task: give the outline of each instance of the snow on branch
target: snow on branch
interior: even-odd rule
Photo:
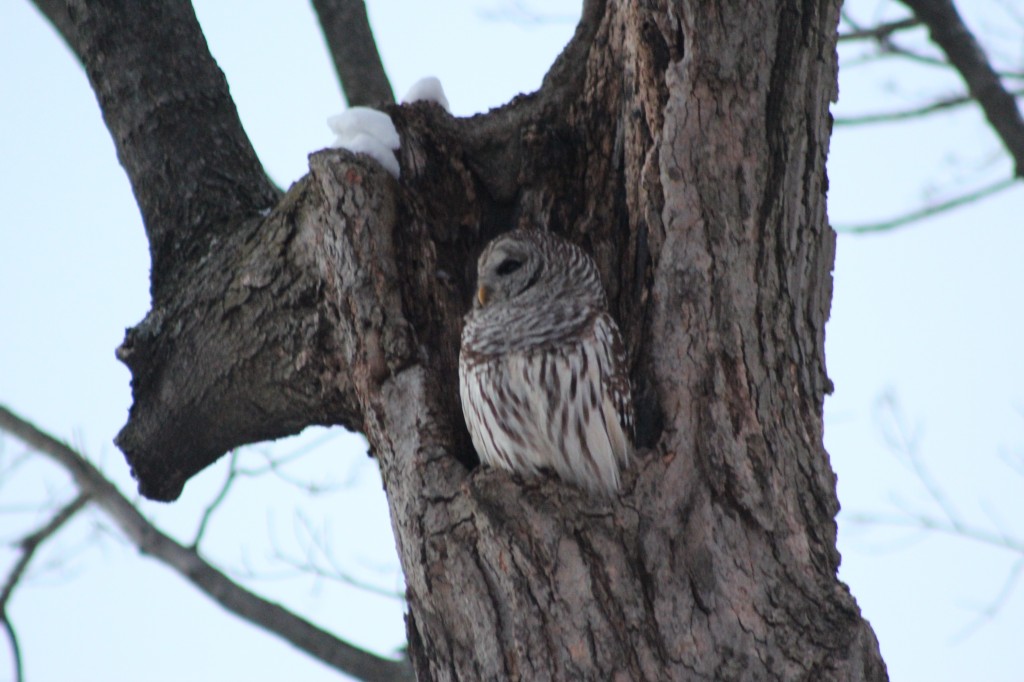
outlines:
[[[420,79],[413,84],[402,99],[402,104],[410,104],[419,101],[423,101],[434,102],[450,113],[450,109],[449,102],[440,81],[437,77],[429,76]]]
[[[328,119],[327,124],[337,136],[331,147],[345,149],[354,153],[367,155],[377,161],[395,179],[400,178],[400,166],[395,152],[400,148],[400,137],[389,115],[373,108],[356,106]],[[439,79],[435,77],[426,77],[416,82],[402,100],[402,104],[409,104],[419,101],[428,101],[436,103],[446,111],[450,111],[448,101]]]
[[[345,149],[357,154],[364,154],[374,159],[394,178],[398,179],[400,175],[400,167],[395,152],[400,148],[400,138],[391,118],[385,113],[366,107],[353,107],[328,119],[327,124],[338,135],[331,147]]]

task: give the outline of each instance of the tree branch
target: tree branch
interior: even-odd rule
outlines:
[[[357,578],[342,568],[333,551],[330,541],[331,533],[329,527],[317,528],[309,518],[300,513],[296,518],[296,538],[300,545],[304,556],[297,558],[283,549],[276,547],[273,554],[274,558],[299,571],[335,581],[381,597],[405,602],[404,592],[381,587]]]
[[[0,611],[0,622],[8,638],[12,653],[14,672],[14,678],[15,682],[23,682],[23,667],[19,642],[17,633],[11,621],[8,617],[5,611]]]
[[[921,24],[918,19],[909,18],[866,28],[855,27],[852,31],[838,35],[838,42],[868,39],[879,41],[885,40],[891,35],[896,32],[916,27]]]
[[[943,202],[929,206],[889,219],[872,223],[845,226],[841,225],[832,227],[837,233],[846,234],[865,234],[886,231],[905,226],[938,214],[982,199],[1009,188],[1015,184],[1015,178],[1009,178]]]
[[[604,21],[607,0],[584,0],[580,17],[573,36],[553,63],[544,78],[540,89],[535,93],[515,98],[512,102],[492,110],[487,115],[454,120],[454,124],[478,177],[485,183],[489,192],[499,201],[510,201],[522,190],[521,167],[524,132],[530,130],[548,109],[566,109],[581,102],[584,88],[587,83],[586,74],[588,56]],[[598,97],[593,91],[588,96]]]
[[[0,406],[0,428],[52,459],[69,471],[80,490],[109,515],[128,538],[142,553],[153,557],[170,567],[227,610],[289,642],[301,650],[344,673],[366,680],[392,681],[414,679],[408,662],[390,660],[360,649],[319,628],[291,612],[244,589],[202,558],[197,552],[182,545],[156,528],[89,462],[77,452],[9,411],[6,407]]]
[[[377,106],[394,103],[395,99],[390,83],[383,66],[372,32],[363,0],[312,0],[341,85],[349,106]]]
[[[1008,532],[992,517],[995,532],[969,522],[959,513],[926,466],[919,451],[919,439],[907,425],[894,395],[888,391],[878,402],[876,417],[880,420],[883,438],[889,448],[912,472],[941,513],[937,515],[902,504],[897,505],[901,513],[897,515],[855,513],[845,515],[850,522],[865,525],[881,525],[910,528],[969,540],[1013,553],[1018,557],[1011,568],[1001,588],[973,622],[966,627],[961,635],[965,635],[996,614],[1009,597],[1024,570],[1024,539]]]
[[[587,0],[578,30],[537,95],[520,98],[496,113],[462,125],[435,107],[393,107],[391,113],[403,135],[403,167],[419,171],[403,176],[402,191],[376,165],[340,152],[326,153],[269,213],[231,224],[231,232],[183,234],[165,265],[165,278],[154,272],[152,309],[143,321],[128,331],[116,356],[131,369],[133,402],[128,421],[114,442],[125,454],[143,496],[163,501],[177,499],[188,479],[235,446],[295,434],[311,424],[342,425],[352,430],[365,430],[366,405],[359,399],[360,388],[408,365],[418,348],[411,329],[394,322],[405,318],[400,297],[386,294],[384,284],[402,279],[378,250],[381,235],[392,234],[401,201],[421,191],[424,177],[450,168],[461,198],[429,194],[438,205],[438,224],[451,225],[452,200],[462,205],[480,193],[476,178],[488,178],[487,192],[501,202],[510,202],[520,189],[517,179],[524,170],[517,156],[524,143],[537,145],[558,139],[552,131],[538,137],[524,134],[546,111],[577,104],[585,83],[585,60],[602,25],[605,0]],[[439,258],[450,280],[438,280],[436,269],[424,274],[443,299],[444,314],[425,314],[416,323],[444,325],[445,346],[439,354],[443,367],[455,366],[461,320],[467,298],[461,290],[470,233],[448,226],[436,238],[447,243]],[[488,213],[483,235],[509,227],[505,206]],[[167,245],[150,239],[157,272]],[[422,290],[410,296],[415,310],[433,310],[436,304],[423,305]],[[455,225],[481,225],[472,210],[458,218]],[[157,189],[176,202],[176,186],[162,181]],[[407,124],[422,115],[435,124],[411,130]],[[424,137],[444,140],[445,148],[424,146]],[[413,158],[428,147],[437,156]],[[444,394],[456,411],[458,395]]]
[[[234,483],[238,475],[237,464],[239,450],[236,449],[230,452],[230,458],[228,474],[225,480],[211,502],[207,505],[202,515],[195,535],[190,548],[198,552],[199,546],[202,541],[209,523],[212,518],[213,513],[217,510],[226,498]]]
[[[835,117],[833,123],[838,126],[854,126],[905,121],[971,103],[975,101],[973,97],[966,95],[959,95],[939,99],[926,105],[900,111],[866,114],[848,117]],[[1023,95],[1024,91],[1020,90],[1013,92],[1014,96]]]
[[[945,53],[965,81],[972,95],[980,104],[990,124],[1000,137],[1005,147],[1015,161],[1015,175],[1019,178],[1024,177],[1024,121],[1014,98],[1003,85],[998,75],[990,64],[981,46],[964,23],[951,0],[901,0],[915,15],[919,20],[928,26],[932,39]]]
[[[394,216],[395,196],[389,175],[373,163],[336,152],[331,156],[351,159],[342,203],[325,205],[307,178],[298,181],[270,215],[238,225],[200,259],[182,265],[175,276],[181,280],[164,301],[157,301],[145,320],[128,331],[116,354],[132,371],[133,404],[127,423],[114,441],[125,454],[144,496],[165,501],[177,499],[188,479],[234,447],[295,434],[310,425],[342,425],[351,430],[363,429],[362,408],[355,393],[355,367],[360,359],[351,328],[359,324],[348,305],[354,283],[364,272],[345,259],[348,232],[353,224],[375,229]]]
[[[81,493],[74,500],[63,507],[42,527],[25,537],[18,543],[21,555],[12,568],[0,591],[0,619],[8,636],[14,661],[15,679],[19,682],[23,681],[23,668],[17,634],[7,612],[7,605],[16,587],[35,554],[45,541],[58,532],[63,525],[85,506],[89,498],[87,494]]]
[[[67,0],[32,0],[37,9],[50,21],[72,51],[74,51],[73,43],[74,27],[68,11],[68,4]]]
[[[119,160],[128,175],[145,224],[153,262],[152,278],[154,297],[160,297],[162,279],[175,259],[201,252],[216,233],[273,205],[280,194],[266,175],[242,127],[223,74],[213,59],[189,1],[175,0],[153,4],[123,0],[99,3],[41,0],[35,4],[51,21],[83,64],[116,147]]]
[[[559,96],[567,89],[574,91],[583,86],[583,77],[587,61],[587,54],[591,48],[605,13],[606,0],[584,0],[579,22],[572,38],[556,59],[544,78],[542,90],[549,92],[551,97]]]

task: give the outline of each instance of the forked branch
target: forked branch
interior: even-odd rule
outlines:
[[[393,681],[413,680],[412,671],[406,660],[397,661],[384,658],[358,648],[321,629],[284,608],[243,588],[205,560],[198,552],[179,543],[156,528],[83,456],[62,442],[45,433],[0,405],[0,428],[56,462],[70,473],[81,493],[106,512],[126,536],[142,553],[153,557],[174,570],[226,609],[248,621],[282,638],[303,651],[340,671],[364,680]]]
[[[0,622],[8,637],[14,663],[15,680],[19,682],[23,681],[23,668],[18,637],[7,610],[10,599],[37,551],[47,540],[55,535],[88,501],[88,494],[80,493],[76,498],[57,511],[45,525],[23,538],[18,544],[21,554],[8,574],[0,590]]]
[[[920,21],[928,26],[932,40],[940,47],[965,81],[972,96],[978,101],[989,123],[998,134],[1015,163],[1015,176],[1024,179],[1024,120],[1013,96],[1004,86],[998,74],[992,66],[979,42],[965,24],[951,0],[901,0]]]
[[[187,0],[171,0],[159,3],[87,3],[41,0],[36,4],[52,22],[84,66],[117,150],[118,158],[129,178],[144,221],[151,248],[154,296],[160,298],[162,280],[172,267],[171,261],[202,247],[220,231],[275,204],[280,194],[266,175],[241,124],[225,78],[210,53],[192,6]]]

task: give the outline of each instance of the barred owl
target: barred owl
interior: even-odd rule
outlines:
[[[484,464],[529,474],[548,467],[563,479],[591,490],[617,491],[620,468],[627,464],[632,454],[633,409],[622,341],[617,325],[607,311],[606,296],[593,261],[581,248],[547,233],[519,229],[498,237],[488,244],[479,258],[477,295],[462,332],[459,371],[462,408],[475,447]]]

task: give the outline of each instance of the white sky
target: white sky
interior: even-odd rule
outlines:
[[[826,443],[839,478],[841,573],[874,627],[893,680],[1022,680],[1019,647],[1024,626],[1024,584],[1013,591],[996,614],[965,635],[1009,575],[1015,556],[970,541],[849,523],[851,513],[893,515],[902,507],[939,515],[915,475],[885,445],[877,406],[881,395],[895,395],[908,428],[918,433],[919,457],[968,523],[1024,535],[1024,478],[1001,461],[1000,454],[1024,452],[1024,362],[1021,358],[1024,233],[1024,190],[1019,186],[985,203],[885,235],[839,238],[832,319],[827,330],[827,359],[837,393],[826,403]],[[134,201],[84,75],[56,35],[26,0],[0,6],[0,204],[0,402],[85,450],[131,496],[135,490],[112,438],[123,424],[130,399],[128,371],[114,359],[113,348],[148,309],[148,250]],[[160,564],[139,555],[109,532],[99,513],[89,511],[46,548],[11,604],[29,680],[337,680],[334,672],[221,610]],[[257,572],[254,588],[356,643],[387,653],[403,643],[404,629],[399,602],[305,576],[283,575],[274,552],[302,556],[300,511],[329,540],[344,571],[389,591],[402,589],[380,479],[360,437],[323,429],[273,446],[277,454],[319,445],[286,471],[295,478],[342,486],[315,497],[275,479],[244,480],[215,518],[202,545],[210,558],[235,573]],[[226,73],[245,127],[271,176],[285,186],[306,172],[306,154],[332,142],[324,119],[342,109],[340,93],[311,10],[304,2],[196,2],[212,51]],[[398,96],[425,74],[440,76],[456,116],[484,111],[536,86],[574,27],[570,21],[520,25],[483,18],[499,0],[432,3],[369,2],[380,50]],[[837,128],[830,159],[830,216],[836,225],[890,217],[963,186],[1007,176],[1010,165],[976,111],[969,109],[926,122],[865,129]],[[956,91],[957,82],[932,69],[887,64],[842,72],[840,114],[891,109]],[[0,490],[0,541],[8,544],[44,521],[44,504],[72,497],[71,485],[59,470],[34,458],[6,477]],[[186,542],[226,473],[226,459],[189,483],[182,501],[171,506],[141,502],[144,513]],[[977,27],[998,32],[1018,49],[1023,28],[1005,25],[986,2]],[[894,5],[862,0],[849,5],[865,21]],[[0,441],[0,472],[24,454],[20,444]],[[9,651],[0,645],[0,681],[10,677]],[[570,15],[576,3],[559,2],[553,12]],[[257,467],[262,455],[249,450],[242,459]],[[0,565],[5,571],[15,554],[3,548]]]

